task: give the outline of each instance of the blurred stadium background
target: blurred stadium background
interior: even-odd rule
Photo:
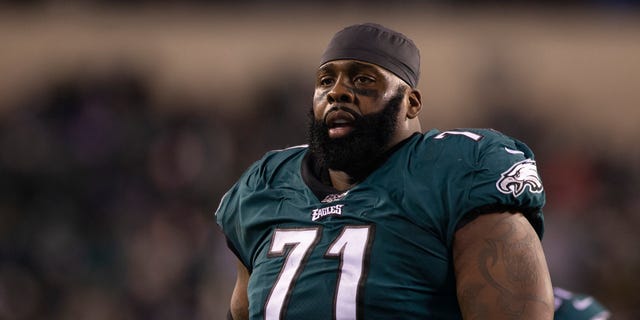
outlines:
[[[220,197],[246,167],[268,150],[305,143],[306,114],[311,102],[314,71],[324,46],[335,31],[356,22],[379,22],[403,32],[415,40],[422,51],[423,124],[426,128],[493,127],[527,142],[535,150],[548,194],[544,244],[555,285],[592,294],[612,310],[617,319],[635,319],[640,312],[640,244],[640,107],[640,10],[633,1],[515,1],[506,6],[497,1],[326,1],[322,2],[270,1],[112,1],[33,0],[27,1],[0,1],[0,319],[224,319],[235,274],[235,264],[212,217]]]

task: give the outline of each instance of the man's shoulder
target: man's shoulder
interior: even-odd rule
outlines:
[[[259,167],[264,167],[277,166],[283,163],[288,161],[293,158],[302,154],[309,148],[306,144],[304,145],[300,145],[289,147],[282,149],[278,149],[270,150],[266,152],[257,160],[250,165],[247,171],[251,170],[252,168]]]
[[[515,139],[495,129],[485,128],[459,128],[455,129],[442,131],[434,129],[423,134],[425,142],[436,142],[446,146],[467,146],[480,147],[487,146],[498,143],[502,143],[513,140]]]
[[[483,179],[499,186],[498,190],[503,193],[508,194],[520,195],[522,190],[514,193],[509,188],[511,181],[511,176],[518,174],[528,180],[517,182],[523,186],[530,182],[536,193],[542,191],[542,186],[537,171],[535,158],[531,149],[524,143],[500,132],[492,129],[465,128],[445,131],[432,130],[424,134],[422,138],[407,155],[407,161],[418,176],[425,174],[432,176],[439,176],[447,182],[456,177],[468,182],[467,178],[477,182]]]
[[[261,180],[273,176],[278,171],[286,171],[299,170],[300,162],[309,146],[306,145],[299,145],[282,149],[272,150],[267,152],[258,160],[253,163],[244,173],[241,177],[240,181],[256,180],[257,179]]]
[[[278,165],[288,161],[304,154],[308,148],[308,145],[304,144],[281,149],[271,150],[265,153],[263,157],[255,163],[260,163],[268,166],[273,165]]]
[[[307,149],[307,145],[300,145],[283,149],[273,150],[267,152],[258,160],[252,163],[242,174],[232,187],[224,195],[216,212],[226,208],[227,204],[234,201],[238,198],[262,188],[267,184],[274,181],[274,177],[285,176],[299,172],[300,168],[301,160]]]
[[[460,128],[446,131],[434,130],[429,131],[423,134],[417,149],[421,153],[428,158],[438,157],[440,160],[449,159],[454,159],[458,161],[468,161],[472,164],[476,164],[484,156],[491,153],[503,154],[506,156],[516,154],[524,155],[527,159],[533,157],[532,152],[527,145],[520,141],[496,130],[484,128]]]

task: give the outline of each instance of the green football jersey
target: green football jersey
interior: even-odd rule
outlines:
[[[457,229],[472,217],[482,213],[515,210],[523,212],[541,238],[543,230],[542,208],[545,197],[532,152],[525,144],[492,130],[478,129],[439,132],[435,130],[411,136],[364,180],[346,192],[322,192],[305,176],[308,150],[305,146],[270,152],[251,166],[224,196],[216,212],[217,222],[226,236],[229,246],[251,273],[248,288],[250,319],[461,319],[457,300],[452,255],[453,236]]]
[[[554,286],[555,311],[554,320],[605,320],[610,319],[611,315],[609,311],[605,307],[592,297],[584,294],[577,294]]]

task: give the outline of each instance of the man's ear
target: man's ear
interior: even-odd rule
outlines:
[[[421,110],[422,105],[421,98],[421,93],[416,89],[409,89],[411,90],[408,95],[409,103],[409,105],[407,111],[407,118],[412,119],[416,117],[417,117]]]

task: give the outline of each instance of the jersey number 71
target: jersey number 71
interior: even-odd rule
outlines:
[[[323,256],[327,258],[341,258],[337,286],[334,297],[334,320],[357,319],[357,302],[358,292],[364,280],[362,276],[366,268],[366,260],[371,237],[372,226],[366,225],[362,226],[347,226],[343,228],[341,233],[331,244]],[[321,237],[320,227],[300,229],[275,229],[267,257],[280,257],[286,255],[282,268],[265,303],[265,320],[280,320],[286,311],[286,307],[296,280],[304,267],[311,252]]]

